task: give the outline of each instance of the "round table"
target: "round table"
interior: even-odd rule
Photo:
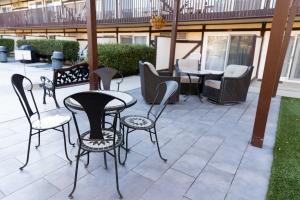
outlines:
[[[100,90],[95,91],[91,91],[93,92],[97,92],[110,95],[123,100],[126,103],[125,108],[127,108],[133,106],[137,101],[137,99],[133,96],[132,95],[125,92],[108,90]],[[119,100],[115,99],[106,104],[105,111],[114,111],[118,110],[123,109],[124,105],[124,103]],[[66,104],[70,107],[76,110],[83,110],[82,106],[75,100],[71,98],[69,98],[66,100]]]

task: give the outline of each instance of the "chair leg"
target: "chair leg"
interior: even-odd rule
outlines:
[[[68,138],[69,144],[73,146],[74,147],[75,147],[75,143],[72,143],[70,137],[70,122],[67,123],[68,129]]]
[[[159,155],[161,159],[165,162],[168,160],[163,157],[162,156],[160,150],[158,139],[157,134],[156,128],[154,126],[154,132],[156,140],[156,142],[158,150]]]
[[[66,142],[66,138],[64,126],[62,126],[63,136],[64,140],[64,144],[65,154],[66,157],[69,161],[71,165],[72,163],[72,162],[68,156]]]
[[[36,150],[40,145],[40,131],[38,131],[38,145],[35,146]]]
[[[43,100],[43,104],[46,104],[46,92],[47,92],[45,88],[44,89]]]
[[[120,153],[121,146],[119,146],[118,151],[118,158],[119,162],[121,165],[125,165],[125,163],[127,159],[127,155],[129,151],[128,146],[128,140],[129,132],[129,128],[127,127],[126,137],[125,148],[125,153],[123,163],[121,160],[121,151]],[[124,136],[124,133],[123,134]]]
[[[155,143],[155,142],[152,137],[152,132],[149,130],[150,139],[153,144]]]
[[[56,96],[55,89],[53,91],[53,98],[55,102],[57,108],[60,108],[59,104],[58,104]]]
[[[123,197],[120,191],[119,186],[118,170],[117,161],[117,157],[116,150],[114,147],[114,157],[115,167],[116,181],[116,185],[117,191],[119,195],[119,198],[122,199]]]
[[[29,140],[28,145],[27,156],[25,164],[21,167],[18,169],[22,170],[27,166],[29,159],[30,150],[31,142],[32,133],[32,129],[30,129]]]
[[[78,147],[78,153],[76,157],[76,161],[75,174],[74,183],[73,188],[70,194],[69,193],[69,198],[72,199],[73,199],[73,194],[76,188],[77,183],[78,169],[79,162],[80,156],[80,147]]]
[[[104,161],[105,169],[108,169],[107,165],[107,161],[106,152],[104,152],[103,155]]]
[[[89,156],[89,151],[87,154],[87,161],[85,165],[86,169],[87,168],[89,164],[89,159],[90,161]]]

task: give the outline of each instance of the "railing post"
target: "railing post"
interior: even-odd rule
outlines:
[[[119,0],[115,0],[116,2],[116,8],[115,6],[116,11],[114,12],[116,12],[115,16],[117,20],[119,17]]]

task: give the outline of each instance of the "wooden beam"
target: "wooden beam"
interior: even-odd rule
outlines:
[[[293,27],[293,23],[295,20],[296,15],[297,13],[297,9],[299,4],[299,0],[293,0],[290,10],[290,15],[289,15],[285,33],[283,42],[280,55],[278,61],[278,68],[277,75],[273,91],[273,97],[275,97],[277,93],[279,83],[282,71],[285,58],[287,49],[289,45],[290,38]]]
[[[175,53],[176,49],[177,30],[178,19],[180,4],[180,0],[174,0],[173,17],[172,25],[171,40],[170,48],[169,65],[169,72],[172,73],[174,68]]]
[[[265,67],[263,77],[256,114],[251,144],[256,147],[262,147],[264,139],[265,132],[271,101],[274,86],[278,70],[276,69],[278,61],[281,51],[285,30],[286,25],[289,14],[289,10],[292,0],[277,0],[275,9],[270,38],[267,54]]]
[[[97,69],[98,65],[97,46],[97,32],[96,13],[96,1],[94,0],[86,0],[86,4],[87,22],[87,26],[88,46],[88,58],[89,68],[90,74],[89,72],[90,89],[93,90],[97,90],[98,88],[98,77],[92,72]]]

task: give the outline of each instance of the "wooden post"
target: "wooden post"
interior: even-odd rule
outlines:
[[[171,41],[170,48],[169,65],[169,72],[172,73],[174,68],[174,64],[176,48],[177,32],[178,17],[179,13],[180,4],[180,0],[174,0],[173,17],[172,24]]]
[[[273,90],[277,74],[278,60],[280,53],[284,53],[286,52],[281,52],[285,30],[287,22],[291,0],[277,0],[273,19],[271,32],[269,44],[267,54],[265,67],[263,77],[259,98],[255,121],[251,143],[254,146],[261,148],[263,145],[265,130],[270,107]]]
[[[287,49],[289,45],[290,38],[293,27],[293,23],[295,19],[296,13],[297,15],[297,10],[299,2],[299,0],[293,0],[290,10],[290,15],[289,15],[285,33],[283,42],[279,59],[278,60],[278,68],[277,75],[273,91],[273,97],[275,97],[277,93],[279,83],[282,71],[285,58]]]
[[[87,22],[87,26],[88,46],[88,53],[89,73],[90,89],[93,90],[97,90],[98,88],[98,78],[93,72],[98,66],[97,46],[97,32],[96,13],[96,1],[94,0],[86,0],[86,4]]]
[[[151,42],[152,32],[152,28],[153,27],[149,26],[149,37],[148,35],[149,39],[149,42],[148,40],[149,46],[151,46]]]

